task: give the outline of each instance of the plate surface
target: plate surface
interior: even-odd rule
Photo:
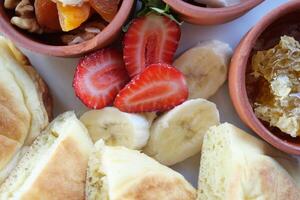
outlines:
[[[33,64],[43,77],[49,86],[54,98],[54,112],[55,116],[58,114],[68,110],[74,110],[80,115],[86,110],[87,110],[75,96],[72,87],[72,81],[74,72],[78,59],[70,58],[71,59],[50,57],[34,53],[27,50],[23,50]],[[217,39],[229,43],[233,49],[234,48],[246,32],[260,19],[268,12],[274,8],[288,1],[286,0],[264,0],[266,1],[240,18],[226,24],[213,26],[198,26],[185,23],[182,27],[182,35],[177,55],[195,45],[200,41],[213,39]],[[230,100],[226,83],[210,100],[216,103],[220,113],[222,123],[223,122],[227,121],[251,133],[252,133],[240,120],[235,111]],[[199,165],[200,156],[199,154],[191,158],[172,167],[181,173],[196,187],[197,185]]]

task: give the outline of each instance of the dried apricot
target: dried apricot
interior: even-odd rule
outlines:
[[[51,32],[56,31],[60,31],[61,29],[59,22],[59,20],[57,8],[56,4],[50,0],[35,0],[34,5],[36,18],[39,25],[45,30]]]
[[[104,20],[108,22],[112,21],[112,20],[116,14],[117,13],[120,0],[89,0],[90,4],[101,16]]]
[[[90,5],[87,3],[85,3],[80,6],[66,6],[62,4],[59,2],[57,2],[57,6],[59,19],[60,25],[62,29],[62,30],[66,32],[74,29],[77,28],[84,22],[89,18],[90,14]]]

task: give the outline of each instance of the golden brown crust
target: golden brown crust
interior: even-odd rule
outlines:
[[[130,188],[126,193],[121,195],[117,200],[151,200],[155,199],[174,200],[196,200],[196,190],[189,185],[181,179],[176,179],[173,177],[169,177],[162,174],[151,174],[153,175],[146,176],[132,186]]]
[[[39,199],[48,200],[63,200],[61,199],[70,200],[84,200],[84,192],[86,175],[87,161],[87,156],[85,155],[73,146],[80,146],[80,144],[76,145],[79,142],[71,137],[68,137],[61,143],[53,154],[52,153],[51,159],[47,164],[47,165],[37,178],[36,178],[29,191],[28,191],[22,195],[22,200],[35,200]]]
[[[15,99],[15,97],[13,93],[12,95],[12,90],[8,90],[5,85],[1,84],[0,85],[0,134],[6,137],[16,141],[22,144],[24,141],[26,137],[30,127],[29,128],[30,122],[30,115],[24,106],[19,105],[25,102],[19,102],[19,99]]]

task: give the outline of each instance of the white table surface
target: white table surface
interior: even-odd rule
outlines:
[[[56,115],[68,110],[74,110],[79,114],[83,113],[86,109],[84,105],[75,97],[72,87],[72,81],[74,72],[78,59],[71,58],[59,58],[46,56],[31,52],[27,50],[23,50],[33,64],[48,84],[54,98],[54,114]],[[288,1],[289,0],[265,0],[265,2],[238,19],[226,24],[213,26],[198,26],[185,23],[182,27],[182,35],[177,55],[199,42],[203,40],[218,39],[228,43],[234,48],[239,42],[243,35],[259,20],[267,13],[274,8]],[[226,83],[211,100],[216,103],[220,112],[221,120],[223,122],[227,121],[236,125],[251,133],[251,131],[241,122],[234,109],[230,100]],[[174,166],[173,168],[180,172],[195,186],[197,186],[198,173],[200,156],[199,154],[191,158]]]

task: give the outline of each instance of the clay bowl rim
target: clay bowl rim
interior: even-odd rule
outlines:
[[[9,19],[6,14],[2,3],[0,10],[0,31],[7,37],[17,44],[22,47],[38,53],[54,56],[63,57],[75,57],[96,49],[101,46],[105,46],[109,43],[107,41],[111,40],[117,35],[130,14],[135,1],[136,0],[123,0],[117,14],[111,22],[104,29],[93,38],[87,41],[83,42],[79,44],[71,45],[54,45],[46,44],[42,42],[36,41],[25,35],[18,30],[11,24]]]
[[[265,0],[250,0],[239,3],[239,4],[227,7],[217,8],[207,8],[194,5],[191,4],[183,1],[184,0],[162,0],[168,4],[175,10],[182,15],[188,16],[194,18],[199,18],[199,14],[201,11],[201,13],[217,15],[221,16],[226,15],[231,15],[234,13],[236,14],[245,12],[256,6],[264,1]]]
[[[300,1],[292,1],[282,5],[275,9],[270,12],[265,16],[246,34],[238,46],[233,56],[229,71],[229,90],[230,96],[236,110],[243,121],[255,132],[262,138],[269,143],[275,147],[287,153],[296,155],[300,155],[300,145],[290,143],[278,137],[268,130],[256,116],[250,103],[249,100],[246,89],[245,78],[247,63],[251,52],[257,40],[262,33],[272,24],[277,20],[282,17],[288,14],[299,10],[300,6]]]

